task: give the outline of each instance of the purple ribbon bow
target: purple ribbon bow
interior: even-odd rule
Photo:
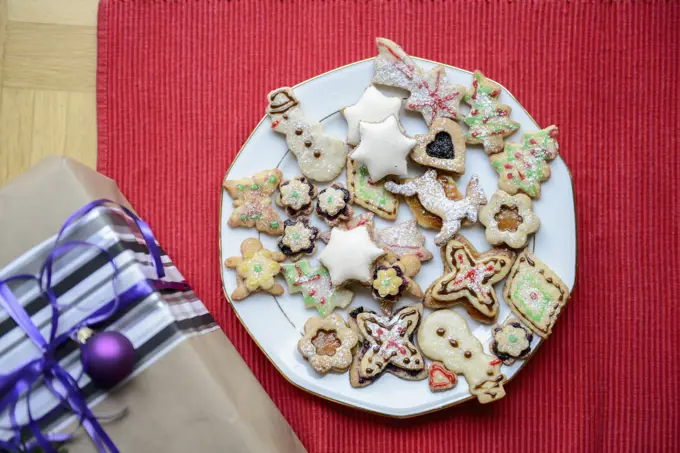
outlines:
[[[76,379],[61,367],[55,353],[59,347],[73,338],[79,329],[102,323],[131,305],[153,293],[155,289],[154,283],[145,279],[119,294],[116,287],[120,271],[108,251],[96,245],[81,241],[68,241],[60,244],[62,237],[67,229],[93,210],[104,205],[112,205],[122,210],[133,220],[143,236],[153,261],[159,279],[165,275],[159,247],[149,226],[128,209],[111,201],[102,199],[88,203],[67,219],[56,237],[53,248],[45,260],[38,276],[21,274],[0,281],[0,305],[41,351],[41,357],[30,361],[8,374],[0,374],[0,414],[7,410],[14,435],[10,441],[0,441],[0,451],[30,451],[37,446],[47,453],[58,453],[52,443],[66,441],[72,436],[65,434],[43,434],[38,425],[46,416],[35,420],[29,407],[32,387],[42,378],[49,390],[59,399],[60,405],[72,411],[92,439],[99,452],[120,453],[88,407],[78,384],[83,372]],[[60,314],[58,301],[51,284],[54,260],[71,250],[82,247],[94,247],[106,256],[114,271],[112,280],[115,297],[110,301],[69,330],[57,335]],[[44,337],[21,304],[14,296],[8,285],[11,281],[30,280],[36,281],[51,306],[51,325],[48,338]],[[16,417],[16,404],[25,393],[28,421],[25,425],[19,424]],[[35,440],[27,444],[22,443],[21,430],[27,427]]]

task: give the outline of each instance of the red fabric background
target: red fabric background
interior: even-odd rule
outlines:
[[[679,140],[680,3],[674,2],[630,2],[380,1],[278,1],[104,0],[100,11],[98,92],[99,170],[117,180],[125,194],[151,226],[311,453],[375,451],[401,452],[582,451],[678,451],[680,420],[678,331],[680,286],[678,204],[680,163]],[[552,336],[508,390],[504,401],[486,406],[470,403],[415,419],[399,421],[359,412],[309,395],[284,381],[248,336],[221,293],[218,253],[218,214],[221,179],[235,154],[264,113],[267,92],[277,86],[294,84],[330,69],[375,55],[374,36],[386,36],[403,45],[410,54],[482,71],[507,86],[542,126],[559,124],[561,152],[573,171],[578,203],[579,267],[576,292]]]

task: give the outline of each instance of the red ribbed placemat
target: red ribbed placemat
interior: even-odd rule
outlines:
[[[126,196],[147,220],[311,453],[372,451],[403,452],[578,451],[668,451],[677,449],[680,414],[678,359],[680,310],[678,201],[680,166],[679,106],[680,6],[677,2],[577,2],[283,1],[107,0],[100,8],[98,84],[99,170],[117,180]],[[330,69],[375,55],[374,36],[386,36],[402,44],[408,53],[470,69],[479,68],[509,88],[541,125],[559,124],[561,152],[573,171],[578,203],[579,267],[576,292],[553,335],[516,380],[508,385],[506,399],[488,406],[470,403],[423,417],[402,421],[374,416],[327,402],[294,388],[279,375],[243,329],[221,293],[218,254],[218,215],[221,180],[235,153],[263,115],[269,89],[294,84]]]

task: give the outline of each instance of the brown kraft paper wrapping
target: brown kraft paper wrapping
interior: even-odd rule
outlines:
[[[126,406],[129,412],[122,419],[102,424],[121,452],[142,453],[167,452],[301,453],[306,451],[290,427],[228,339],[220,329],[193,337],[181,343],[129,382],[113,390],[106,399],[94,408],[95,413],[110,413]],[[49,157],[0,189],[0,268],[56,233],[65,220],[75,211],[90,201],[105,198],[129,206],[115,182],[68,158]],[[80,429],[74,441],[67,445],[69,453],[83,453],[96,451],[88,436]]]

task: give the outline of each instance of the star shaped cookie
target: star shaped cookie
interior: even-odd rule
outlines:
[[[347,122],[348,126],[348,133],[346,141],[348,145],[357,145],[360,140],[360,134],[359,125],[360,121],[369,122],[380,122],[392,115],[398,117],[402,102],[400,98],[387,96],[383,95],[378,89],[371,85],[366,89],[357,103],[352,106],[340,109]]]
[[[365,283],[369,282],[372,276],[372,267],[377,258],[385,254],[385,251],[374,244],[366,227],[362,226],[354,229],[345,231],[337,228],[333,228],[329,242],[318,259],[328,270],[334,285],[338,286],[350,280],[354,280]]]
[[[416,140],[403,134],[398,120],[395,116],[391,116],[381,122],[373,123],[361,121],[359,125],[361,136],[361,142],[351,155],[352,159],[366,166],[372,181],[378,181],[388,175],[407,176],[407,157],[416,144]]]

